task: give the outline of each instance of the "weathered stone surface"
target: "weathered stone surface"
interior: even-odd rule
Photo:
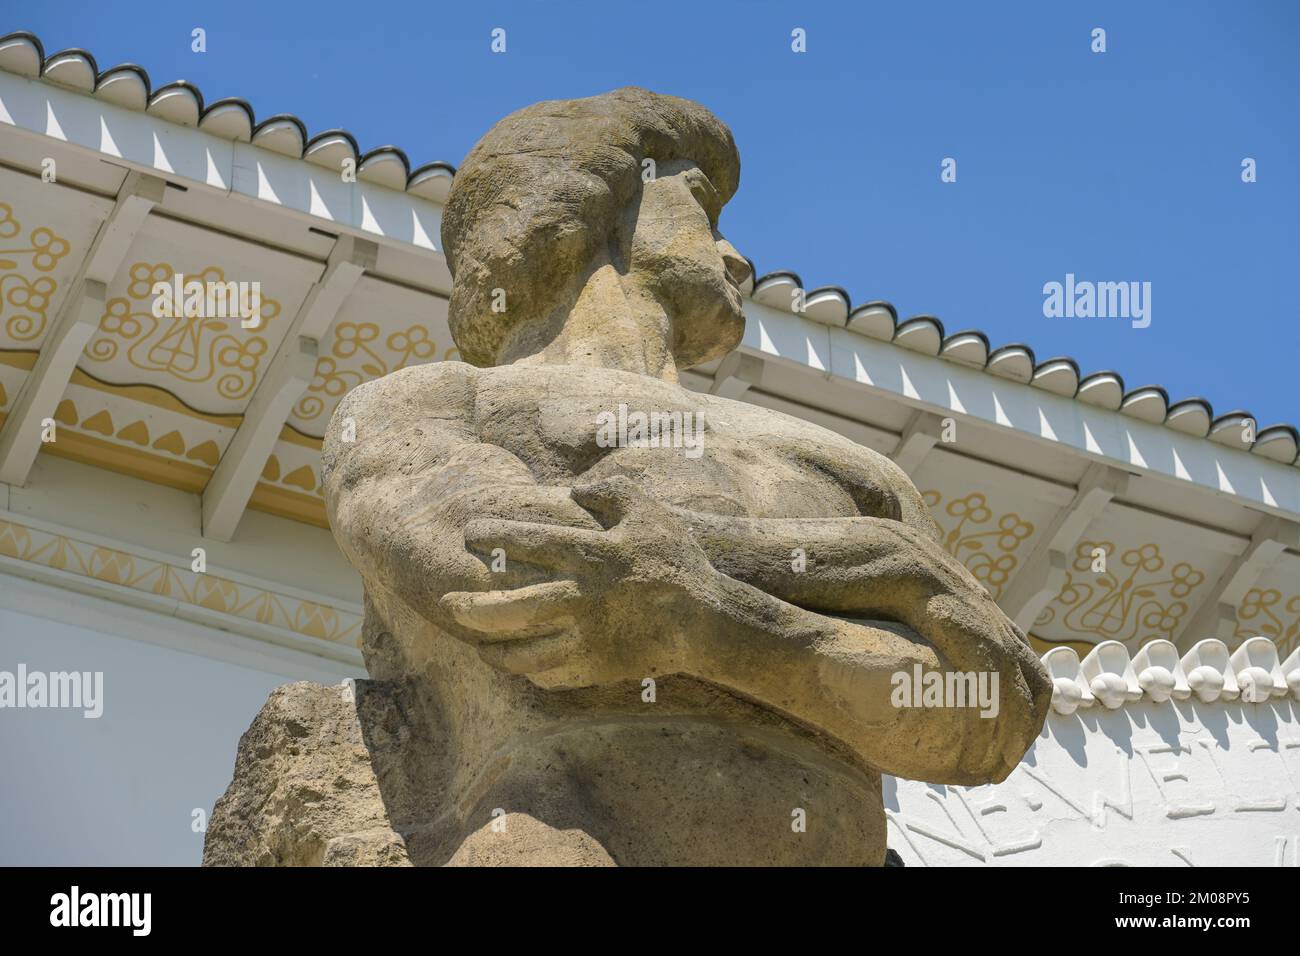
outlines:
[[[402,838],[392,830],[348,687],[327,687],[300,681],[276,689],[239,743],[233,784],[215,806],[205,838],[204,865],[410,865]]]
[[[464,360],[480,366],[499,365],[530,356],[547,344],[582,341],[593,350],[576,364],[609,367],[640,361],[646,348],[663,349],[652,337],[608,335],[609,328],[627,311],[626,280],[633,279],[643,292],[672,300],[675,312],[691,321],[678,324],[671,346],[683,368],[734,349],[743,327],[734,281],[749,273],[747,261],[709,231],[739,185],[739,157],[729,130],[702,105],[630,87],[587,99],[541,102],[506,117],[484,136],[459,167],[444,215],[442,239],[455,280],[450,313],[452,332]],[[641,215],[647,196],[663,220]],[[594,322],[574,322],[576,310]],[[496,290],[505,292],[504,309]]]
[[[504,815],[471,834],[460,847],[446,865],[453,867],[476,866],[612,866],[616,865],[607,852],[588,835],[579,830],[558,831],[525,814],[513,813]]]
[[[619,864],[883,864],[886,835],[879,772],[961,785],[1004,779],[1039,732],[1051,698],[1048,677],[1022,635],[963,566],[945,552],[918,490],[892,461],[827,430],[777,412],[680,387],[677,369],[724,355],[741,340],[747,263],[717,232],[718,213],[739,183],[739,160],[727,129],[701,106],[635,89],[586,100],[542,103],[506,118],[481,140],[458,173],[444,214],[443,239],[455,278],[450,317],[462,361],[411,367],[357,387],[338,404],[323,447],[323,486],[334,537],[366,582],[365,663],[388,705],[369,709],[359,684],[359,723],[386,815],[416,864],[588,860],[593,845]],[[897,706],[893,679],[912,670],[997,677],[995,719],[970,706]],[[503,815],[525,815],[524,839],[492,841],[490,823]],[[632,414],[658,417],[660,442],[621,427]],[[365,821],[330,835],[383,829],[371,804]],[[227,801],[242,804],[245,768],[241,763]]]

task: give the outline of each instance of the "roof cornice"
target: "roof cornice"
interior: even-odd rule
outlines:
[[[1184,702],[1194,697],[1206,704],[1238,702],[1252,705],[1288,698],[1300,702],[1300,648],[1280,662],[1276,644],[1264,636],[1249,637],[1233,652],[1219,639],[1201,640],[1180,656],[1174,644],[1164,639],[1147,642],[1131,657],[1124,644],[1112,640],[1099,643],[1081,660],[1073,647],[1063,645],[1050,649],[1041,657],[1053,682],[1052,708],[1065,717],[1080,709],[1113,710],[1142,703]]]
[[[41,40],[30,32],[18,31],[0,37],[0,70],[61,86],[181,125],[194,127],[229,141],[251,143],[293,159],[320,160],[321,139],[329,137],[335,147],[328,156],[335,169],[343,159],[351,159],[358,178],[439,202],[444,201],[456,167],[441,161],[426,163],[412,170],[403,150],[386,144],[362,153],[354,136],[346,130],[334,129],[309,137],[306,125],[294,114],[282,113],[257,121],[252,105],[239,98],[223,98],[206,105],[199,87],[180,79],[154,89],[147,70],[133,63],[120,64],[101,71],[91,53],[75,47],[46,56]]]
[[[257,122],[252,107],[242,100],[222,99],[206,105],[201,91],[182,80],[152,90],[147,72],[131,63],[100,70],[89,52],[72,48],[47,56],[37,36],[21,31],[0,38],[0,70],[101,100],[105,112],[123,108],[227,142],[224,157],[210,140],[173,137],[161,145],[155,135],[146,155],[140,143],[117,143],[96,129],[61,130],[63,140],[86,149],[106,152],[134,166],[278,205],[282,209],[366,235],[436,253],[442,210],[456,168],[445,162],[426,163],[413,169],[402,150],[386,145],[361,153],[353,135],[342,129],[310,134],[299,118],[285,113]],[[1280,465],[1300,465],[1300,432],[1291,424],[1260,425],[1248,411],[1217,414],[1203,398],[1172,401],[1161,386],[1147,385],[1127,389],[1120,374],[1107,370],[1084,375],[1069,356],[1038,360],[1030,347],[1016,343],[992,349],[985,334],[973,329],[948,334],[936,316],[914,316],[901,322],[893,305],[880,300],[855,305],[841,287],[805,288],[798,274],[772,271],[748,286],[752,315],[784,314],[800,324],[850,336],[842,341],[876,340],[959,368],[974,371],[1044,392],[1044,406],[1066,398],[1077,405],[1081,420],[1100,409],[1132,422],[1132,435],[1157,425],[1168,433],[1172,466],[1152,469],[1288,513],[1300,513],[1300,499],[1289,487],[1297,482],[1285,477],[1286,501],[1252,473],[1245,491],[1222,466],[1209,480],[1181,475],[1178,448],[1187,436],[1257,458],[1261,477]],[[348,185],[337,178],[294,175],[280,163],[334,170],[346,159],[355,161],[357,183]],[[1146,468],[1146,460],[1108,448],[1094,448],[1081,439],[1077,449]],[[54,135],[44,111],[40,117],[9,118],[14,124],[45,135]],[[256,146],[255,173],[239,167],[234,150]],[[901,395],[960,412],[959,408],[925,394],[909,394],[905,372]],[[802,347],[809,357],[804,363],[818,368],[819,337],[810,334]],[[831,338],[820,370],[836,375],[830,362]],[[1012,427],[1037,435],[1036,428],[1016,420]],[[413,205],[392,202],[402,192]]]

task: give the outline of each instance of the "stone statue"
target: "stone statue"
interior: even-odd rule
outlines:
[[[718,234],[719,213],[738,187],[739,159],[730,131],[703,106],[631,87],[583,100],[541,102],[504,118],[475,146],[456,176],[441,231],[453,277],[450,326],[463,360],[407,368],[356,388],[338,404],[324,445],[323,468],[329,519],[339,546],[365,579],[367,680],[345,689],[295,685],[279,690],[242,741],[235,780],[215,811],[205,850],[206,863],[883,864],[887,853],[880,772],[958,785],[1004,780],[1040,731],[1050,700],[1050,681],[1023,635],[961,564],[944,551],[918,490],[891,460],[820,427],[761,407],[683,389],[677,370],[724,356],[741,342],[747,261]],[[995,696],[983,710],[944,698],[900,707],[899,674],[959,688],[991,685]]]

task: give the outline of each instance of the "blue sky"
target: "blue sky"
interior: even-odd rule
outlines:
[[[732,126],[743,158],[741,190],[723,215],[722,230],[764,272],[798,271],[807,286],[841,285],[855,302],[890,299],[902,315],[936,314],[949,332],[978,327],[997,345],[1025,342],[1040,358],[1072,355],[1084,371],[1117,370],[1129,386],[1164,384],[1173,399],[1204,396],[1219,414],[1242,407],[1261,423],[1300,422],[1300,311],[1293,293],[1300,270],[1300,10],[1298,2],[988,2],[829,3],[810,0],[415,2],[308,4],[213,0],[205,3],[51,2],[0,17],[0,32],[28,28],[42,38],[48,52],[76,45],[95,54],[101,69],[127,60],[146,67],[155,85],[182,78],[198,84],[208,99],[243,96],[261,117],[289,111],[315,131],[343,126],[367,149],[387,143],[402,147],[415,165],[439,158],[456,164],[496,118],[538,99],[585,96],[630,83],[699,100]],[[1152,282],[1152,324],[1135,330],[1126,319],[1044,318],[1042,286],[1068,273],[1084,280]],[[489,51],[492,28],[507,30],[506,54]],[[191,53],[190,31],[207,30],[207,53]],[[957,159],[957,182],[939,181],[944,157]],[[790,51],[794,27],[807,30],[807,53]],[[1107,30],[1105,54],[1090,51],[1093,27]],[[1240,181],[1245,156],[1257,161],[1258,182]]]

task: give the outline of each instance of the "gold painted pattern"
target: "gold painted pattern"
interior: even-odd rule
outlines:
[[[388,335],[380,346],[379,339],[381,332],[378,323],[342,321],[336,325],[329,355],[318,358],[313,380],[307,391],[294,408],[293,415],[301,421],[313,421],[332,408],[343,395],[365,381],[383,376],[411,364],[419,364],[435,360],[439,348],[424,325],[416,324]],[[455,348],[444,349],[441,361],[452,360],[458,353]]]
[[[1277,645],[1280,658],[1285,659],[1300,645],[1300,594],[1285,596],[1276,588],[1258,588],[1248,591],[1236,611],[1238,625],[1233,636],[1243,639],[1256,636],[1266,636]]]
[[[188,566],[179,566],[0,519],[0,555],[147,593],[162,596],[222,614],[279,627],[302,635],[338,643],[357,644],[360,634],[361,616],[351,611],[229,580],[216,574],[192,572]]]
[[[280,485],[258,482],[248,504],[248,509],[291,519],[329,530],[329,525],[324,501],[319,492],[313,495],[294,491]]]
[[[1158,544],[1147,543],[1119,552],[1112,541],[1081,541],[1076,548],[1075,559],[1062,589],[1035,621],[1035,626],[1041,628],[1055,621],[1071,632],[1093,636],[1099,640],[1136,641],[1145,642],[1156,638],[1173,639],[1192,602],[1188,598],[1205,582],[1205,574],[1186,562],[1176,562],[1169,568]],[[1092,572],[1094,548],[1101,548],[1106,554],[1106,571]]]
[[[99,334],[88,344],[83,360],[108,364],[124,352],[126,361],[138,370],[165,374],[187,383],[206,383],[214,380],[218,394],[229,401],[250,396],[257,384],[259,371],[271,348],[266,338],[261,334],[280,313],[280,302],[262,295],[259,331],[242,329],[239,318],[216,318],[197,316],[155,317],[152,312],[152,288],[156,282],[170,282],[176,272],[170,264],[138,262],[130,266],[127,296],[111,298],[100,321]],[[224,271],[215,265],[187,278],[206,283],[225,282]]]
[[[44,333],[48,324],[48,310],[57,287],[57,281],[50,275],[33,276],[20,271],[20,263],[25,260],[34,272],[51,273],[70,250],[70,242],[43,225],[32,229],[25,240],[21,238],[23,229],[10,204],[0,201],[0,321],[7,336],[16,343],[30,343],[39,339]]]
[[[152,386],[106,387],[79,369],[74,369],[68,393],[60,402],[53,417],[59,428],[55,441],[43,444],[41,451],[105,467],[138,477],[191,491],[202,491],[223,450],[214,438],[224,441],[224,433],[234,433],[242,416],[205,416],[191,410],[162,390]],[[140,418],[137,402],[172,414],[150,421]],[[104,393],[126,401],[104,403],[100,397]],[[88,408],[87,398],[96,400]]]
[[[977,580],[984,584],[995,599],[999,597],[1020,563],[1018,550],[1034,533],[1034,525],[1013,511],[998,516],[996,520],[984,494],[975,492],[950,501],[940,510],[942,495],[937,489],[922,492],[925,501],[943,532],[943,545],[947,551],[962,562]]]

